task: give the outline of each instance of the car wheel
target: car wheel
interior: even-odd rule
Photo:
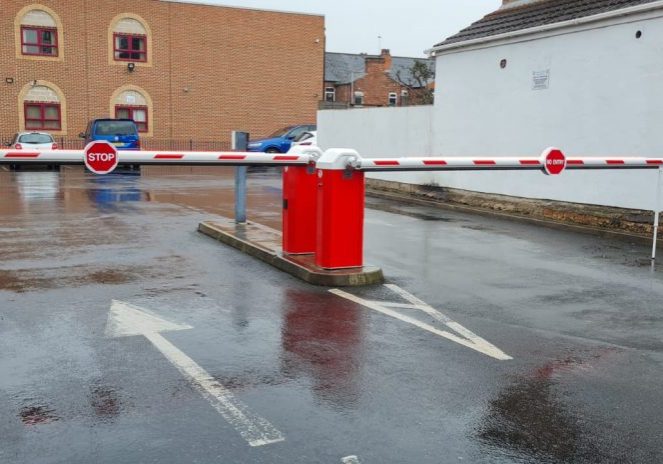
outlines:
[[[277,148],[271,147],[266,150],[266,153],[273,154],[277,153],[281,153]]]

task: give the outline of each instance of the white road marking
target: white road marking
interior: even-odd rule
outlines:
[[[412,304],[406,304],[394,302],[386,302],[366,300],[339,289],[329,290],[330,292],[378,312],[408,323],[488,356],[500,360],[509,360],[514,359],[498,348],[430,306],[421,300],[395,285],[391,284],[384,285]],[[407,315],[394,311],[391,307],[421,310],[452,330],[455,334],[445,330],[441,330]]]
[[[122,337],[138,335],[143,335],[158,349],[224,418],[252,447],[260,446],[278,442],[285,440],[284,435],[265,419],[254,414],[239,400],[192,359],[163,337],[160,332],[191,329],[191,326],[173,323],[152,314],[147,310],[119,301],[113,300],[106,328],[106,336],[111,337]]]
[[[353,455],[349,456],[348,456],[341,459],[342,464],[360,464],[360,462],[357,456]]]

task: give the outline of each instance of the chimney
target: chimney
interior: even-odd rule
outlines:
[[[372,56],[365,56],[365,68],[367,74],[373,73],[386,72],[390,70],[392,66],[392,59],[389,49],[382,49],[379,56],[374,55]]]
[[[388,49],[382,49],[381,52],[380,56],[384,61],[384,70],[390,70],[392,66],[392,58],[390,54],[390,50]]]

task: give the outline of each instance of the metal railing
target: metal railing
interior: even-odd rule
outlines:
[[[230,141],[209,140],[201,140],[190,138],[169,139],[145,137],[141,137],[141,149],[149,151],[165,150],[168,151],[231,151],[231,145]],[[85,141],[79,137],[56,136],[52,136],[57,144],[59,149],[72,150],[82,150],[85,146]],[[0,149],[6,148],[5,144],[11,142],[14,137],[13,133],[8,135],[0,135]]]

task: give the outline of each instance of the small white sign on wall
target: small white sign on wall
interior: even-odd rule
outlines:
[[[533,83],[532,90],[545,90],[549,88],[550,78],[550,70],[536,71],[533,72]]]

